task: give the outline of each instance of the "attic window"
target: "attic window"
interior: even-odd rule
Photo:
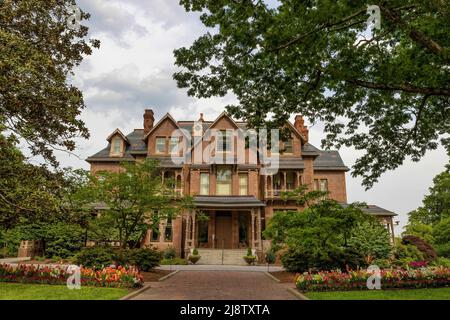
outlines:
[[[111,153],[116,155],[121,153],[122,145],[122,139],[119,137],[114,137],[112,141],[111,149]]]

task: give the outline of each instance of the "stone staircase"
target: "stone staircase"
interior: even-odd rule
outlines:
[[[222,258],[222,249],[198,249],[199,254],[201,257],[197,264],[210,265],[247,265],[243,258],[247,253],[247,249],[223,249],[223,261]]]

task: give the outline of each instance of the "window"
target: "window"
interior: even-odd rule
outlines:
[[[157,137],[156,140],[156,153],[160,153],[161,154],[166,153],[166,138],[164,137]]]
[[[321,191],[328,191],[328,183],[327,179],[314,179],[314,190]]]
[[[173,235],[172,228],[172,219],[169,217],[167,220],[167,224],[165,228],[164,238],[166,242],[171,242],[172,240],[172,233]]]
[[[160,232],[158,229],[154,229],[153,231],[152,229],[151,236],[151,240],[149,241],[154,242],[159,242],[159,238]]]
[[[248,193],[248,174],[239,174],[239,195],[247,195]]]
[[[170,137],[169,144],[169,152],[172,154],[178,154],[179,152],[179,147],[178,149],[179,141],[179,137]]]
[[[218,138],[217,149],[220,152],[230,152],[232,147],[231,144],[232,140],[232,130],[222,130],[218,133],[217,138]]]
[[[321,179],[320,182],[320,190],[323,191],[328,191],[328,184],[327,179]]]
[[[120,138],[116,136],[112,141],[112,154],[120,154],[121,152],[122,142],[121,138]]]
[[[231,181],[232,177],[231,174],[231,170],[226,168],[218,168],[217,172],[216,193],[218,195],[231,195]]]
[[[283,152],[288,154],[292,154],[293,152],[293,143],[292,139],[288,139],[288,140],[283,142]]]
[[[200,176],[200,194],[203,195],[209,195],[209,174],[207,173],[201,173]]]
[[[289,190],[293,190],[295,187],[294,180],[295,182],[295,173],[293,172],[287,172],[286,175],[286,189]]]

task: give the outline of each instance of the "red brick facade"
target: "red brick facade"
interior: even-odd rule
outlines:
[[[257,151],[249,149],[239,149],[239,145],[246,142],[237,134],[231,136],[233,147],[224,151],[219,150],[217,137],[205,138],[214,130],[237,132],[246,130],[246,123],[232,120],[227,114],[223,113],[214,121],[205,121],[202,115],[198,121],[177,121],[168,114],[154,124],[154,111],[146,110],[144,117],[144,129],[137,129],[125,137],[118,129],[108,138],[109,146],[86,160],[91,164],[92,174],[102,170],[119,171],[119,161],[138,161],[147,157],[160,159],[165,174],[177,180],[176,187],[180,193],[194,196],[197,209],[209,216],[209,220],[203,221],[196,220],[196,212],[187,212],[172,222],[172,238],[165,239],[163,229],[167,227],[163,222],[159,238],[148,232],[142,244],[155,246],[162,249],[172,246],[181,254],[195,247],[202,248],[242,248],[251,247],[262,253],[269,244],[260,238],[265,224],[271,219],[275,210],[298,209],[295,205],[280,200],[280,192],[293,189],[301,185],[307,185],[309,189],[327,190],[331,198],[343,203],[347,202],[345,175],[348,169],[343,163],[337,151],[322,151],[308,143],[308,131],[301,116],[296,116],[294,124],[286,124],[292,133],[291,140],[280,144],[284,149],[279,154],[279,169],[275,175],[262,175],[263,164],[259,160],[253,163],[251,157]],[[228,164],[212,163],[203,159],[197,159],[191,148],[198,145],[202,154],[210,148],[209,155],[234,158],[241,152],[246,154],[243,162]],[[184,157],[184,163],[174,163],[170,150],[172,137],[175,130],[182,130],[192,136],[192,141],[182,135],[178,140],[183,147],[176,153],[175,157]],[[192,154],[188,156],[187,150],[191,150]]]

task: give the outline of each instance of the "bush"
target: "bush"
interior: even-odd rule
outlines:
[[[159,263],[162,258],[162,253],[154,248],[141,248],[139,249],[132,249],[127,252],[127,262],[142,271],[147,272],[159,265]]]
[[[382,269],[386,269],[391,267],[392,265],[391,261],[388,259],[376,259],[371,262],[372,265],[375,265]]]
[[[192,254],[192,255],[197,256],[199,254],[197,248],[194,248]]]
[[[403,244],[401,241],[397,239],[395,244],[394,251],[394,256],[396,260],[402,260],[417,261],[424,260],[424,257],[422,253],[416,246]]]
[[[175,259],[164,259],[160,261],[160,265],[186,265],[189,263],[185,260],[187,259],[177,258],[173,258]]]
[[[165,249],[163,254],[163,258],[168,260],[177,258],[176,257],[176,251],[174,247],[169,247]]]
[[[83,248],[75,257],[75,263],[81,265],[92,268],[101,268],[115,263],[117,259],[117,255],[112,248],[106,247],[91,247],[87,248]]]
[[[330,270],[339,269],[343,270],[350,269],[358,269],[356,268],[366,266],[365,257],[360,253],[351,248],[337,249],[329,249],[328,251],[316,252],[307,249],[295,248],[289,248],[280,258],[285,269],[290,272],[305,272],[311,270],[319,271],[322,270]]]
[[[436,249],[438,256],[448,258],[450,258],[450,243],[445,243],[447,244],[440,244],[436,245]]]
[[[413,245],[418,248],[423,255],[424,260],[428,261],[432,261],[436,259],[437,257],[436,251],[434,249],[431,245],[424,240],[417,236],[411,235],[407,235],[402,238],[402,243],[408,245]]]
[[[434,261],[432,263],[433,266],[441,267],[450,268],[450,259],[442,257],[439,257]]]
[[[63,259],[67,258],[75,254],[80,251],[84,244],[83,238],[84,234],[83,229],[78,225],[62,223],[59,223],[50,225],[46,228],[45,243],[45,257],[59,257]]]

